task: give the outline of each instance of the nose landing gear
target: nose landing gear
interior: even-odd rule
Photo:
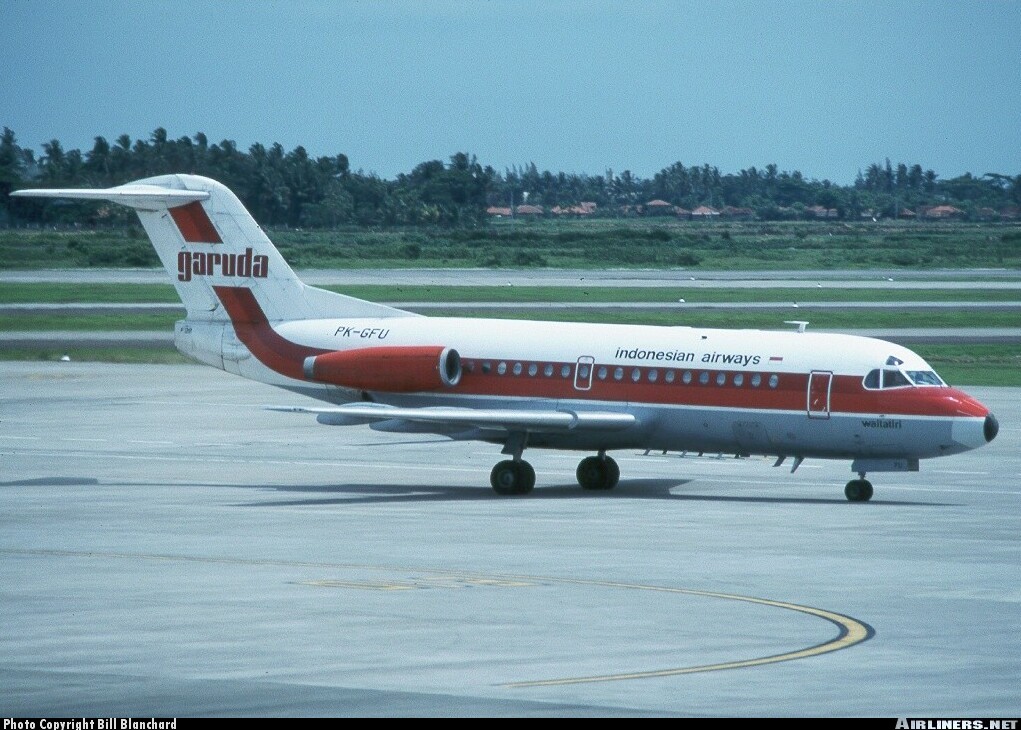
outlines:
[[[844,493],[848,501],[853,502],[862,502],[869,501],[873,495],[873,485],[869,481],[865,479],[865,472],[859,472],[859,479],[849,481],[845,487]]]

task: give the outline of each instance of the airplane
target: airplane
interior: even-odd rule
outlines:
[[[525,495],[535,487],[536,471],[522,457],[526,448],[589,451],[576,468],[578,485],[587,490],[612,490],[620,478],[619,465],[606,452],[627,449],[776,456],[775,467],[792,458],[792,474],[806,458],[850,460],[854,478],[844,488],[849,502],[868,502],[874,491],[867,472],[918,472],[919,460],[965,452],[994,440],[1000,427],[994,415],[976,399],[946,384],[921,357],[904,347],[874,338],[800,331],[725,330],[685,326],[622,325],[423,316],[306,285],[296,275],[240,201],[225,185],[197,175],[175,174],[148,178],[106,189],[28,189],[11,195],[107,201],[134,208],[188,312],[175,326],[175,346],[185,355],[223,370],[316,399],[324,404],[273,409],[312,415],[324,425],[364,425],[381,432],[438,434],[455,440],[476,440],[500,445],[506,458],[493,467],[489,484],[500,495]]]

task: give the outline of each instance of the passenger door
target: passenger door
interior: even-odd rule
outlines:
[[[809,418],[824,419],[830,418],[830,397],[833,373],[829,371],[812,371],[809,376],[807,398],[807,414]]]

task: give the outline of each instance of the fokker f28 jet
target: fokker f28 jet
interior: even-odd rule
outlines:
[[[491,485],[500,494],[526,494],[535,486],[535,471],[522,457],[526,447],[594,452],[580,461],[576,476],[583,489],[604,490],[616,486],[621,472],[607,451],[625,449],[679,450],[775,456],[777,467],[789,457],[795,470],[805,458],[847,459],[857,477],[845,486],[847,500],[866,501],[874,494],[866,472],[917,471],[920,459],[955,454],[982,446],[997,436],[998,421],[979,401],[948,385],[915,352],[878,339],[824,333],[707,329],[684,326],[640,326],[426,317],[308,286],[301,282],[236,196],[224,186],[207,178],[185,174],[154,177],[107,189],[21,190],[12,195],[111,201],[135,209],[188,312],[175,326],[175,344],[183,354],[223,370],[318,399],[326,404],[281,409],[314,415],[325,425],[369,424],[375,431],[432,434],[499,444],[507,457],[492,468]]]

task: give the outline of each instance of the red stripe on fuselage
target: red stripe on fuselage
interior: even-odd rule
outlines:
[[[512,374],[517,361],[508,361],[505,374],[498,374],[499,360],[465,359],[461,382],[446,392],[462,395],[629,403],[635,405],[655,405],[789,411],[807,413],[808,374],[776,373],[779,379],[777,388],[769,388],[769,370],[757,371],[763,377],[758,388],[751,385],[752,372],[745,372],[742,386],[734,385],[735,371],[689,369],[693,376],[690,383],[683,383],[684,369],[674,369],[674,382],[666,382],[667,369],[626,365],[623,380],[612,379],[615,366],[607,366],[607,379],[600,379],[597,374],[602,365],[595,363],[590,388],[582,391],[574,387],[576,363],[522,360],[521,374]],[[982,404],[957,389],[938,387],[912,387],[883,390],[865,390],[861,376],[835,375],[832,380],[830,410],[834,414],[901,416],[984,417],[989,411]],[[246,288],[215,286],[214,290],[227,311],[239,339],[263,365],[286,377],[304,381],[303,365],[305,358],[334,351],[299,345],[286,339],[273,330],[251,290]],[[704,371],[709,374],[708,384],[699,384],[699,377]],[[528,368],[534,362],[538,368],[535,376],[528,376]],[[543,375],[547,364],[554,365],[552,377]],[[648,382],[651,370],[657,370],[657,382]],[[640,376],[637,383],[630,379],[636,367]],[[725,384],[717,385],[719,373],[725,374]],[[570,374],[563,378],[561,371],[566,364]],[[483,372],[483,363],[489,363],[489,372]]]
[[[222,241],[211,221],[199,201],[195,201],[185,205],[169,209],[170,214],[175,222],[185,241],[189,243],[199,243],[220,244]]]
[[[574,387],[574,363],[555,363],[552,376],[544,376],[545,362],[539,362],[536,375],[528,376],[529,361],[522,361],[521,374],[513,375],[514,361],[508,362],[507,372],[501,376],[497,371],[498,361],[465,360],[465,373],[454,392],[483,396],[563,399],[714,408],[742,408],[752,410],[781,410],[807,413],[808,374],[778,372],[778,387],[770,388],[767,382],[773,373],[767,370],[757,371],[762,377],[758,388],[751,385],[752,372],[744,372],[742,386],[734,385],[735,371],[688,369],[692,374],[691,382],[686,384],[682,380],[684,369],[674,369],[674,382],[666,382],[664,368],[638,367],[640,377],[637,383],[630,378],[636,366],[624,366],[624,378],[618,382],[613,377],[614,366],[607,366],[608,376],[602,380],[594,374],[589,390],[579,390]],[[883,390],[865,390],[861,376],[833,376],[830,405],[830,413],[897,416],[984,417],[989,411],[973,398],[956,389],[939,387],[911,387]],[[566,364],[571,368],[569,377],[561,377],[561,368]],[[709,374],[708,382],[702,385],[698,377],[704,372]],[[657,370],[657,381],[649,382],[649,372]],[[482,369],[482,362],[490,362],[490,371],[486,374]],[[717,378],[722,372],[725,379],[723,385],[717,385]],[[598,363],[592,367],[597,371],[603,366]]]
[[[282,375],[299,380],[304,380],[303,365],[305,358],[330,352],[329,350],[307,347],[289,341],[278,334],[270,325],[264,313],[251,290],[246,288],[214,286],[214,290],[229,315],[238,338],[263,365]]]

